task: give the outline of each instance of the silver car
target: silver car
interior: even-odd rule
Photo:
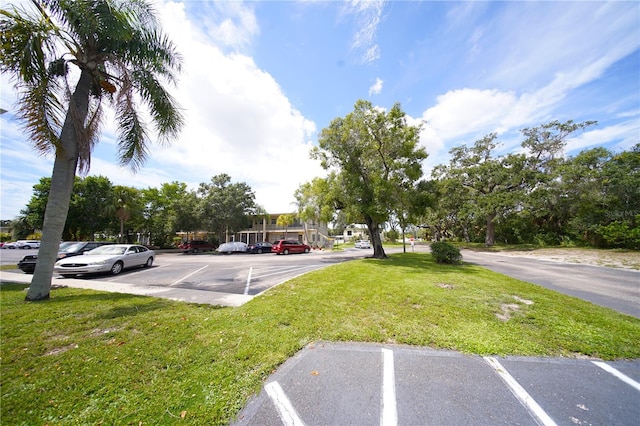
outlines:
[[[141,245],[125,244],[115,244],[102,246],[84,253],[83,255],[63,259],[56,262],[53,271],[65,277],[72,278],[79,274],[101,273],[108,272],[114,275],[118,274],[127,268],[140,266],[144,267],[148,267],[152,266],[155,256],[155,252]]]
[[[359,240],[355,242],[354,247],[357,248],[366,249],[370,249],[371,247],[370,242],[367,240]]]

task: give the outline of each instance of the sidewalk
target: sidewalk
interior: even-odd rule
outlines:
[[[137,295],[158,297],[178,301],[203,304],[209,304],[221,306],[235,307],[240,306],[253,298],[254,296],[179,288],[171,288],[160,286],[138,286],[121,282],[106,282],[95,280],[86,280],[57,277],[54,275],[52,282],[52,286],[64,286],[78,288]],[[0,271],[0,282],[9,282],[29,284],[33,275],[23,273],[20,271],[14,272]]]

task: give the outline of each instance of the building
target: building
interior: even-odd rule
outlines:
[[[328,236],[328,228],[326,224],[317,224],[313,222],[304,222],[294,215],[294,221],[286,227],[277,224],[278,216],[291,213],[277,213],[264,216],[254,216],[250,218],[250,222],[247,228],[230,236],[230,240],[235,241],[240,241],[250,244],[263,241],[272,242],[283,239],[292,239],[301,241],[313,247],[331,248],[333,244],[333,239]]]

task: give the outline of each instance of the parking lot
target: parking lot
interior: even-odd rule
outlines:
[[[55,275],[53,284],[74,287],[156,296],[198,303],[208,303],[226,306],[239,306],[253,297],[278,284],[294,277],[325,266],[371,255],[372,249],[356,249],[351,247],[339,252],[313,251],[307,254],[278,255],[274,254],[240,254],[222,255],[210,252],[193,254],[171,253],[158,253],[152,268],[126,270],[117,276],[105,274],[87,275],[76,278],[63,278]],[[25,254],[35,253],[35,250],[1,250],[0,257],[3,264],[17,263]],[[31,276],[19,270],[0,272],[0,278],[4,281],[30,282]]]
[[[400,425],[622,425],[636,426],[640,417],[640,360],[605,362],[583,359],[524,357],[484,357],[448,351],[398,345],[317,342],[308,346],[281,366],[267,381],[262,392],[250,401],[240,415],[235,426],[273,426],[336,425],[340,424],[393,426]]]

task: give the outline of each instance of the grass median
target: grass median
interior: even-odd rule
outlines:
[[[227,424],[280,364],[310,342],[321,340],[374,342],[419,345],[478,354],[594,357],[606,359],[640,358],[640,320],[469,264],[454,266],[436,265],[429,254],[410,253],[393,255],[387,260],[366,259],[339,264],[290,280],[239,308],[219,308],[152,298],[66,288],[55,289],[49,302],[24,303],[25,285],[1,285],[1,343],[2,381],[1,412],[3,424]]]

